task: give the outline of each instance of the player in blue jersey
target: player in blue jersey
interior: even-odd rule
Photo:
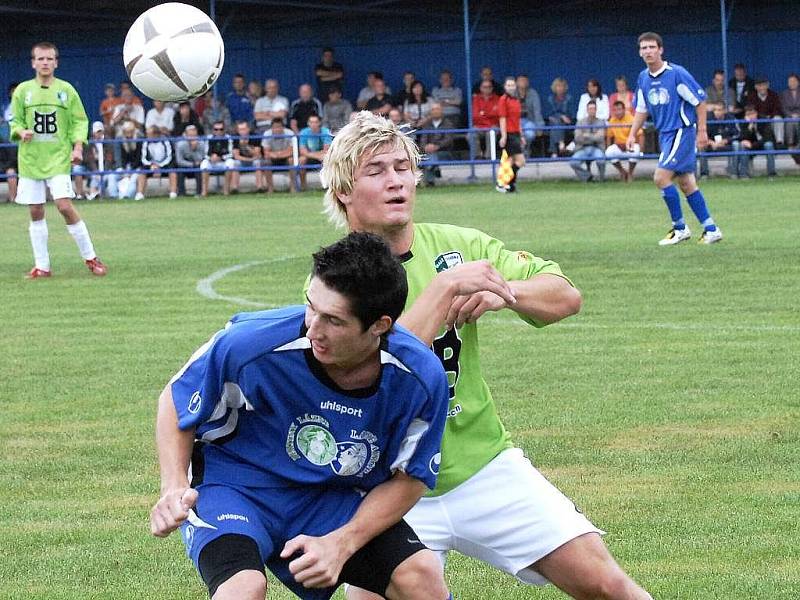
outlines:
[[[299,597],[326,600],[342,581],[365,587],[390,598],[440,600],[449,598],[440,563],[401,518],[427,490],[435,487],[441,440],[449,401],[447,377],[437,357],[415,337],[395,324],[407,298],[406,272],[384,242],[373,234],[353,234],[315,254],[307,305],[239,315],[201,347],[165,387],[159,402],[156,434],[161,470],[161,497],[151,512],[151,532],[163,537],[179,527],[188,553],[215,600],[266,598],[265,565]]]
[[[661,192],[670,214],[673,226],[665,238],[659,241],[660,245],[673,245],[690,238],[691,233],[684,220],[678,191],[672,181],[677,175],[678,183],[689,205],[704,229],[699,242],[711,244],[722,240],[722,233],[710,215],[703,195],[697,185],[695,177],[696,147],[703,149],[708,143],[706,123],[707,116],[704,90],[687,70],[679,65],[668,63],[662,59],[663,47],[662,39],[657,33],[647,32],[638,37],[639,53],[647,67],[639,74],[635,116],[627,141],[627,150],[632,151],[639,131],[649,113],[658,131],[661,152],[653,180]]]

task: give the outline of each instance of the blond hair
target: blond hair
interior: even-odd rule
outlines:
[[[352,192],[355,181],[355,171],[364,159],[373,155],[380,149],[388,145],[391,150],[404,150],[410,160],[417,184],[422,176],[418,166],[421,159],[420,153],[414,141],[391,121],[366,111],[361,111],[353,116],[350,122],[337,133],[323,161],[320,176],[323,185],[326,189],[323,202],[324,212],[332,223],[338,227],[345,227],[348,221],[345,207],[338,198],[338,194],[348,194]]]

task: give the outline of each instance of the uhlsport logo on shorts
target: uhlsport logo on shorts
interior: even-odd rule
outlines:
[[[187,411],[192,414],[196,414],[200,409],[202,403],[202,399],[199,390],[194,392],[189,401]]]
[[[441,453],[437,453],[429,460],[429,469],[434,475],[438,475],[440,467],[441,461]]]
[[[306,414],[296,418],[289,428],[286,443],[286,450],[291,459],[296,461],[303,458],[317,467],[328,467],[336,474],[343,477],[348,476],[363,477],[372,471],[380,456],[380,448],[376,445],[377,437],[369,431],[350,430],[350,440],[338,441],[330,430],[330,422],[318,415]]]

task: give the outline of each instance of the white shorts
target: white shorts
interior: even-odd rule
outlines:
[[[49,188],[53,200],[65,198],[75,198],[70,175],[62,174],[58,174],[46,179],[39,180],[22,177],[18,177],[18,187],[15,202],[19,204],[32,205],[46,203],[46,187]]]
[[[237,166],[235,161],[231,158],[215,163],[213,163],[207,158],[202,161],[200,165],[200,169],[204,171],[219,172],[233,169]]]
[[[573,503],[556,488],[534,467],[518,447],[504,451],[467,481],[441,496],[423,498],[404,516],[423,542],[444,561],[448,550],[454,550],[488,563],[528,584],[545,585],[549,581],[529,566],[576,537],[592,532],[603,534],[579,510]]]
[[[627,159],[629,163],[637,163],[638,159],[641,154],[640,145],[635,143],[632,152],[630,152],[623,150],[616,144],[611,144],[606,150],[605,154],[612,164],[618,164],[622,161],[619,159]]]

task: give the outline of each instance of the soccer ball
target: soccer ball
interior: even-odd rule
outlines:
[[[190,5],[172,2],[161,4],[151,8],[139,16],[128,31],[123,48],[123,58],[126,70],[131,81],[142,93],[153,99],[168,101],[178,101],[192,98],[203,94],[214,84],[222,69],[224,61],[224,43],[215,23],[202,11]]]

